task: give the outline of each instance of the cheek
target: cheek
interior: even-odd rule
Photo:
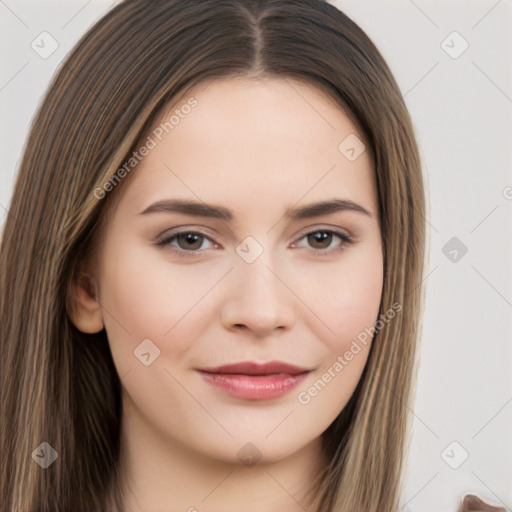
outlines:
[[[208,308],[208,292],[224,273],[223,268],[216,264],[208,266],[184,265],[172,265],[156,251],[153,253],[146,248],[125,244],[130,249],[116,252],[113,246],[110,250],[111,256],[107,259],[102,272],[101,302],[104,309],[104,320],[114,358],[120,374],[129,370],[137,362],[134,352],[143,340],[149,339],[158,349],[154,348],[155,353],[166,356],[166,360],[179,360],[191,346],[211,320],[211,308]],[[155,359],[155,365],[161,362],[162,359]]]
[[[303,271],[302,277],[298,276],[297,282],[302,282],[301,292],[306,302],[322,321],[325,328],[321,337],[328,348],[332,351],[346,350],[345,347],[350,345],[351,340],[366,329],[374,325],[378,317],[383,285],[383,262],[382,253],[378,242],[364,247],[354,247],[333,264],[329,263],[311,268],[315,270]]]
[[[333,277],[330,285],[329,292],[325,298],[327,305],[326,312],[339,340],[344,344],[348,338],[352,338],[369,326],[374,325],[378,315],[382,292],[383,280],[382,264],[378,262],[366,264],[361,259],[357,264],[351,265],[349,270],[344,271]]]
[[[323,326],[316,322],[317,336],[322,339],[324,352],[321,365],[310,380],[300,390],[297,398],[299,403],[312,414],[317,415],[326,423],[332,422],[349,400],[359,381],[367,360],[372,341],[373,329],[378,318],[383,284],[383,260],[379,245],[376,244],[364,251],[353,251],[342,263],[338,262],[331,272],[322,271],[323,277],[319,275],[315,276],[316,286],[311,281],[307,287],[309,303],[321,319]]]

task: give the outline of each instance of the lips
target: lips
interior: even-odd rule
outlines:
[[[264,363],[244,362],[199,370],[206,382],[220,389],[231,396],[248,400],[265,400],[278,398],[283,396],[299,385],[309,373],[309,369],[278,361]]]
[[[223,374],[242,375],[263,376],[277,374],[297,375],[308,371],[308,368],[303,368],[286,363],[277,361],[267,362],[268,363],[243,362],[229,365],[225,365],[213,368],[201,370],[208,373]]]

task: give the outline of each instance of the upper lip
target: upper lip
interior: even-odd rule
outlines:
[[[260,376],[276,374],[282,374],[297,375],[309,371],[309,369],[278,361],[274,361],[263,363],[252,362],[242,362],[220,366],[212,368],[204,368],[199,371],[210,373],[223,374],[235,374]]]

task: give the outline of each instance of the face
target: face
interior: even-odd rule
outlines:
[[[383,283],[383,264],[374,173],[369,152],[361,149],[362,136],[341,109],[317,88],[296,81],[276,80],[222,79],[198,86],[163,115],[162,123],[176,115],[166,133],[158,122],[143,142],[150,148],[133,171],[105,231],[95,270],[101,313],[123,388],[124,414],[158,439],[219,460],[238,462],[248,456],[267,461],[282,459],[316,441],[345,406],[357,384],[367,360],[371,338],[362,343],[361,333],[376,324]]]

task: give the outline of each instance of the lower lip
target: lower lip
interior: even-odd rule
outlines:
[[[305,378],[309,372],[293,375],[286,374],[278,375],[255,376],[232,374],[217,374],[204,372],[200,372],[207,382],[223,390],[234,397],[250,400],[262,400],[275,399],[283,396],[299,385]]]

